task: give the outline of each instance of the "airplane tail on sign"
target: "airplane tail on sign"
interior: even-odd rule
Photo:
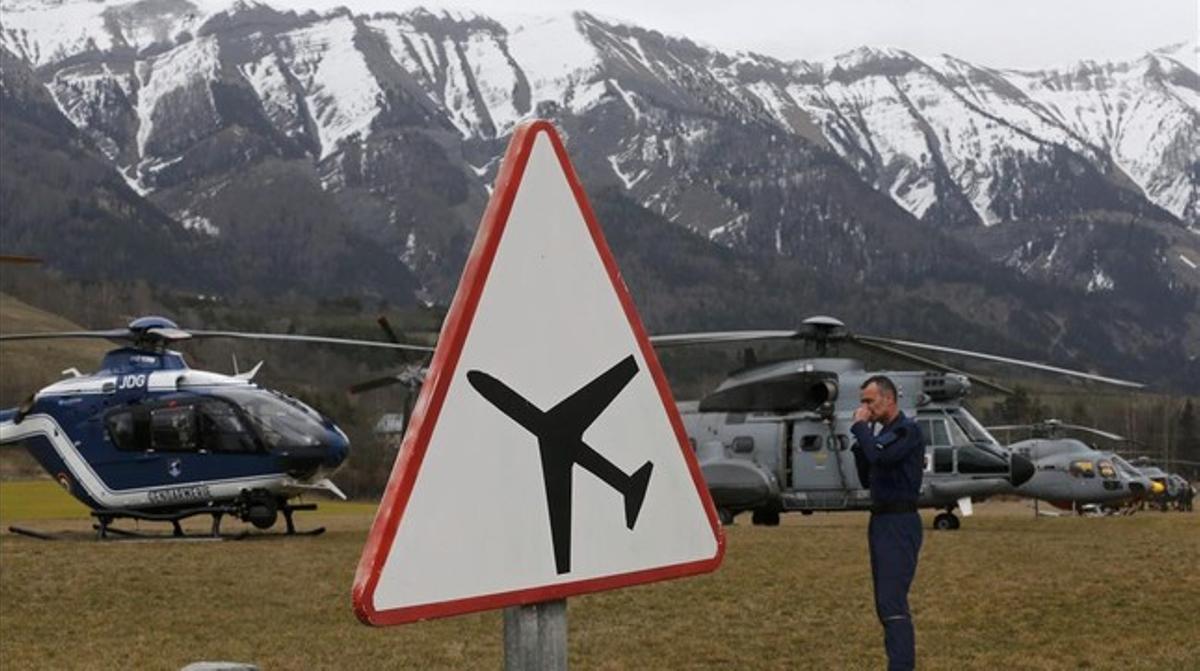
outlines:
[[[647,461],[644,465],[632,474],[629,479],[626,487],[622,492],[625,498],[625,508],[626,524],[629,529],[633,529],[648,487],[653,464]]]

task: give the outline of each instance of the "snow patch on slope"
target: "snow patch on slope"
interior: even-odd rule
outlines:
[[[509,30],[508,45],[510,53],[522,69],[531,88],[533,108],[541,101],[560,102],[574,98],[575,89],[590,83],[600,69],[600,56],[595,47],[580,31],[577,18],[572,15],[559,15],[546,18],[532,19]],[[592,105],[598,97],[594,90],[581,98]],[[571,109],[577,109],[578,101]],[[554,45],[551,50],[545,45]]]
[[[301,85],[306,106],[316,126],[320,160],[336,151],[339,143],[355,135],[364,134],[383,108],[384,94],[370,70],[362,52],[355,47],[355,24],[346,15],[331,15],[325,20],[308,27],[281,35],[279,41],[284,60]]]
[[[139,62],[135,71],[139,83],[137,101],[137,115],[140,121],[137,136],[138,154],[144,157],[157,152],[150,144],[158,124],[169,125],[181,111],[200,112],[194,116],[198,118],[204,109],[211,110],[215,108],[209,83],[217,79],[220,68],[218,41],[214,36],[194,40],[154,58]],[[216,118],[208,118],[206,126],[194,126],[188,130],[195,135],[215,130],[217,122]]]

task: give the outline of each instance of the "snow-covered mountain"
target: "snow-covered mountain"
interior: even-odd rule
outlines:
[[[900,50],[861,48],[826,63],[783,63],[751,54],[729,55],[636,27],[607,23],[586,14],[550,16],[507,26],[486,17],[414,10],[403,14],[354,15],[344,9],[323,15],[280,12],[248,0],[147,0],[123,2],[8,0],[0,44],[44,72],[65,114],[92,134],[143,190],[156,189],[157,175],[193,145],[230,124],[218,111],[218,86],[251,93],[274,130],[322,161],[350,136],[363,138],[405,91],[466,140],[501,138],[519,121],[536,113],[583,115],[612,100],[625,103],[635,129],[678,131],[630,136],[608,158],[612,175],[668,216],[693,215],[685,197],[657,178],[672,171],[685,143],[709,132],[700,118],[681,128],[662,128],[662,113],[677,112],[771,122],[782,131],[825,143],[875,186],[915,216],[960,225],[993,224],[1093,206],[1110,195],[1091,188],[1082,202],[1047,203],[1033,177],[1050,165],[1073,163],[1072,175],[1125,187],[1191,226],[1200,226],[1197,168],[1200,157],[1200,80],[1182,47],[1121,64],[1084,63],[1069,71],[1018,72],[989,69],[946,56],[923,60]],[[688,225],[729,236],[743,211],[725,205],[722,222],[700,220]]]
[[[303,239],[346,251],[366,240],[402,262],[421,284],[421,299],[439,301],[449,297],[510,132],[524,118],[551,117],[562,129],[589,191],[613,192],[733,253],[807,269],[836,286],[864,286],[885,277],[916,290],[925,283],[1037,281],[1044,287],[1130,302],[1130,322],[1153,322],[1164,340],[1177,327],[1200,338],[1200,318],[1193,315],[1200,282],[1200,86],[1192,45],[1154,52],[1137,61],[1033,72],[992,69],[948,56],[924,59],[900,50],[861,48],[824,63],[785,62],[752,53],[730,54],[680,38],[582,13],[504,19],[420,9],[399,13],[295,12],[248,0],[1,0],[0,46],[33,68],[63,114],[119,169],[130,185],[192,232],[268,256],[286,230],[304,230]],[[1064,344],[1094,326],[1046,319],[1033,329]],[[1001,309],[993,321],[1017,328]],[[964,316],[976,306],[958,297]],[[321,221],[339,219],[336,235]]]

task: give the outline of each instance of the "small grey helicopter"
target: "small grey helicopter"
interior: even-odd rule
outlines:
[[[1087,505],[1098,504],[1111,511],[1122,505],[1161,492],[1163,486],[1141,472],[1115,452],[1099,450],[1078,439],[1067,436],[1067,432],[1086,433],[1116,442],[1127,442],[1123,436],[1089,427],[1065,423],[1054,418],[1029,425],[1008,425],[987,427],[994,432],[1029,431],[1033,437],[1011,443],[1008,449],[1033,461],[1037,471],[1030,480],[1016,489],[1017,494],[1048,502],[1061,509],[1082,513]]]
[[[1194,488],[1186,478],[1176,473],[1170,473],[1153,463],[1148,457],[1143,455],[1133,460],[1133,467],[1154,483],[1155,488],[1151,495],[1147,496],[1145,502],[1165,512],[1174,505],[1179,509],[1190,510],[1191,502],[1195,495]],[[1188,466],[1200,466],[1197,462],[1182,460],[1174,460],[1178,464]]]

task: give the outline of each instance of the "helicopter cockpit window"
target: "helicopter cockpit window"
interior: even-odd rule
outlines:
[[[1075,477],[1094,478],[1095,474],[1094,466],[1091,461],[1081,460],[1071,462],[1069,469],[1070,474]]]
[[[221,396],[238,406],[266,444],[271,448],[317,445],[325,434],[325,428],[312,413],[280,396],[264,390],[254,389],[230,389],[219,392]]]
[[[932,446],[947,445],[952,445],[947,427],[946,421],[939,419],[920,419],[918,421],[921,432],[927,444]]]
[[[197,430],[194,409],[191,405],[157,407],[150,411],[151,447],[158,451],[191,452],[198,449]]]
[[[955,421],[951,420],[944,423],[950,439],[950,444],[957,446],[961,446],[972,445],[974,442],[959,424]]]
[[[1119,456],[1114,456],[1113,461],[1119,471],[1128,478],[1138,480],[1144,476],[1126,460]]]
[[[934,449],[934,473],[952,473],[954,468],[953,461],[954,449],[947,447],[939,447]]]
[[[235,453],[248,453],[257,451],[257,444],[248,428],[231,405],[220,401],[208,401],[198,405],[198,419],[200,427],[201,444],[203,448],[212,452]]]
[[[1008,458],[996,448],[989,448],[979,444],[957,447],[957,468],[960,474],[1002,474],[1009,472]]]
[[[1116,471],[1111,461],[1107,460],[1099,460],[1097,463],[1100,476],[1105,479],[1116,479]]]
[[[961,429],[972,442],[982,442],[994,445],[1001,445],[970,413],[960,409],[951,412],[950,415],[953,419],[957,427]]]
[[[144,449],[144,446],[137,444],[133,414],[128,411],[121,411],[109,415],[106,421],[109,435],[118,449],[130,451]]]

